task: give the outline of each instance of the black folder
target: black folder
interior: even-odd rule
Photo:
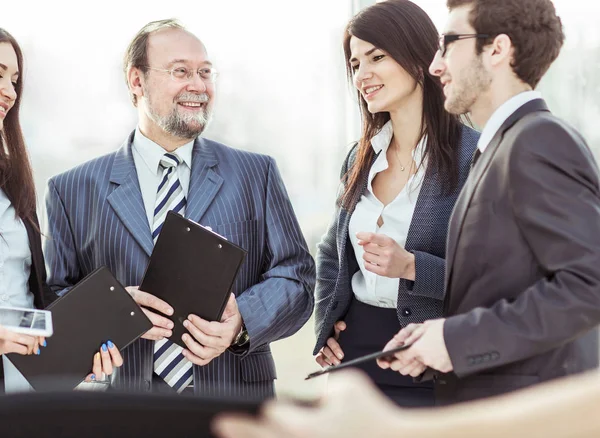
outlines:
[[[158,297],[169,303],[174,310],[174,314],[168,317],[175,324],[171,341],[187,349],[181,338],[187,331],[183,325],[189,314],[194,314],[208,321],[219,321],[231,292],[234,281],[246,255],[246,250],[230,242],[223,237],[193,221],[169,210],[150,259],[140,289]]]
[[[152,327],[152,323],[146,316],[128,293],[107,268],[102,267],[88,275],[63,296],[46,308],[52,312],[54,331],[53,336],[47,339],[47,347],[41,347],[41,354],[25,356],[16,354],[6,355],[36,390],[69,390],[80,384],[91,371],[94,354],[100,350],[102,344],[110,340],[121,350],[137,339]]]

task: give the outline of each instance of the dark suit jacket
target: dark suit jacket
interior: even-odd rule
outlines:
[[[44,257],[42,252],[41,241],[37,216],[34,217],[35,226],[28,221],[23,221],[28,235],[31,253],[32,262],[29,280],[29,290],[34,294],[34,304],[36,308],[43,309],[57,298],[57,295],[50,289],[46,283],[46,274],[44,261]],[[2,360],[0,360],[0,392],[3,392],[4,384],[4,377]]]
[[[228,350],[205,366],[194,366],[195,394],[222,396],[233,395],[265,398],[273,395],[276,371],[269,343],[291,335],[303,326],[312,313],[314,301],[313,293],[315,277],[314,262],[309,252],[275,162],[271,157],[234,149],[208,139],[198,138],[193,147],[192,164],[185,216],[212,229],[249,252],[234,283],[233,291],[250,337],[250,348],[242,354],[235,354]],[[153,242],[132,153],[133,132],[117,151],[90,161],[49,180],[46,203],[48,212],[49,236],[45,246],[49,267],[49,284],[56,291],[62,293],[100,266],[107,266],[124,286],[135,286],[141,283],[153,246]],[[116,371],[114,388],[131,391],[151,391],[153,370],[153,342],[141,338],[123,351],[124,365]]]
[[[446,284],[446,316],[444,337],[454,368],[454,374],[439,376],[436,386],[438,402],[445,403],[495,395],[582,370],[585,366],[580,345],[573,341],[600,322],[600,194],[598,170],[592,154],[580,134],[550,113],[543,100],[537,99],[522,106],[502,126],[474,167],[458,200],[451,219],[448,238]]]
[[[442,316],[444,293],[445,256],[446,235],[450,215],[458,195],[468,175],[470,162],[480,134],[464,125],[457,153],[459,172],[459,182],[455,190],[449,194],[444,193],[444,179],[432,168],[427,169],[418,198],[406,242],[405,248],[415,254],[416,274],[416,281],[400,280],[397,313],[400,327]],[[329,228],[318,247],[317,258],[317,274],[315,318],[317,342],[314,351],[314,355],[321,349],[332,334],[334,324],[347,313],[353,294],[350,281],[359,268],[349,237],[348,231],[351,215],[345,208],[337,207]],[[341,176],[345,175],[354,158],[356,151],[356,146],[348,155],[342,169]],[[363,183],[366,190],[368,175],[365,175]]]

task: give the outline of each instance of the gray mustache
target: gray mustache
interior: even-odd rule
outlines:
[[[177,102],[185,101],[188,102],[193,102],[204,103],[209,101],[209,96],[205,93],[199,94],[185,93],[187,94],[182,94],[177,97]]]

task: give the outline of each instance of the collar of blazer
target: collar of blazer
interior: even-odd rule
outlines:
[[[119,150],[116,151],[110,177],[110,182],[118,186],[108,195],[107,200],[123,224],[148,255],[152,253],[153,245],[151,233],[146,214],[132,151],[132,144],[135,130],[128,137]],[[185,216],[199,222],[216,195],[224,180],[215,170],[218,163],[217,153],[210,141],[199,137],[195,140],[192,156],[192,167]]]
[[[502,125],[491,141],[489,145],[481,155],[468,178],[461,193],[458,198],[451,216],[448,231],[448,240],[446,255],[446,307],[449,302],[450,286],[454,258],[460,236],[465,215],[470,204],[475,190],[490,164],[506,132],[519,120],[531,113],[542,111],[549,111],[548,107],[543,99],[534,99],[521,107],[512,114]]]

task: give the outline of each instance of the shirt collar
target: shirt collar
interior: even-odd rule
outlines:
[[[483,153],[504,122],[515,112],[521,107],[530,101],[537,99],[542,98],[541,93],[537,91],[525,91],[514,96],[505,102],[499,107],[494,112],[486,124],[482,132],[477,145],[478,149]]]
[[[390,145],[393,135],[393,129],[391,119],[382,128],[371,140],[371,145],[376,154],[382,151],[384,152],[384,157]],[[427,141],[427,137],[425,134],[421,140],[413,150],[412,156],[417,166],[420,165],[423,155],[425,145]]]
[[[136,129],[133,142],[133,146],[151,171],[155,174],[159,174],[159,167],[160,161],[166,152],[165,149],[142,134],[138,126]],[[173,153],[179,158],[191,169],[193,147],[195,140],[191,140],[191,141],[176,149]]]

